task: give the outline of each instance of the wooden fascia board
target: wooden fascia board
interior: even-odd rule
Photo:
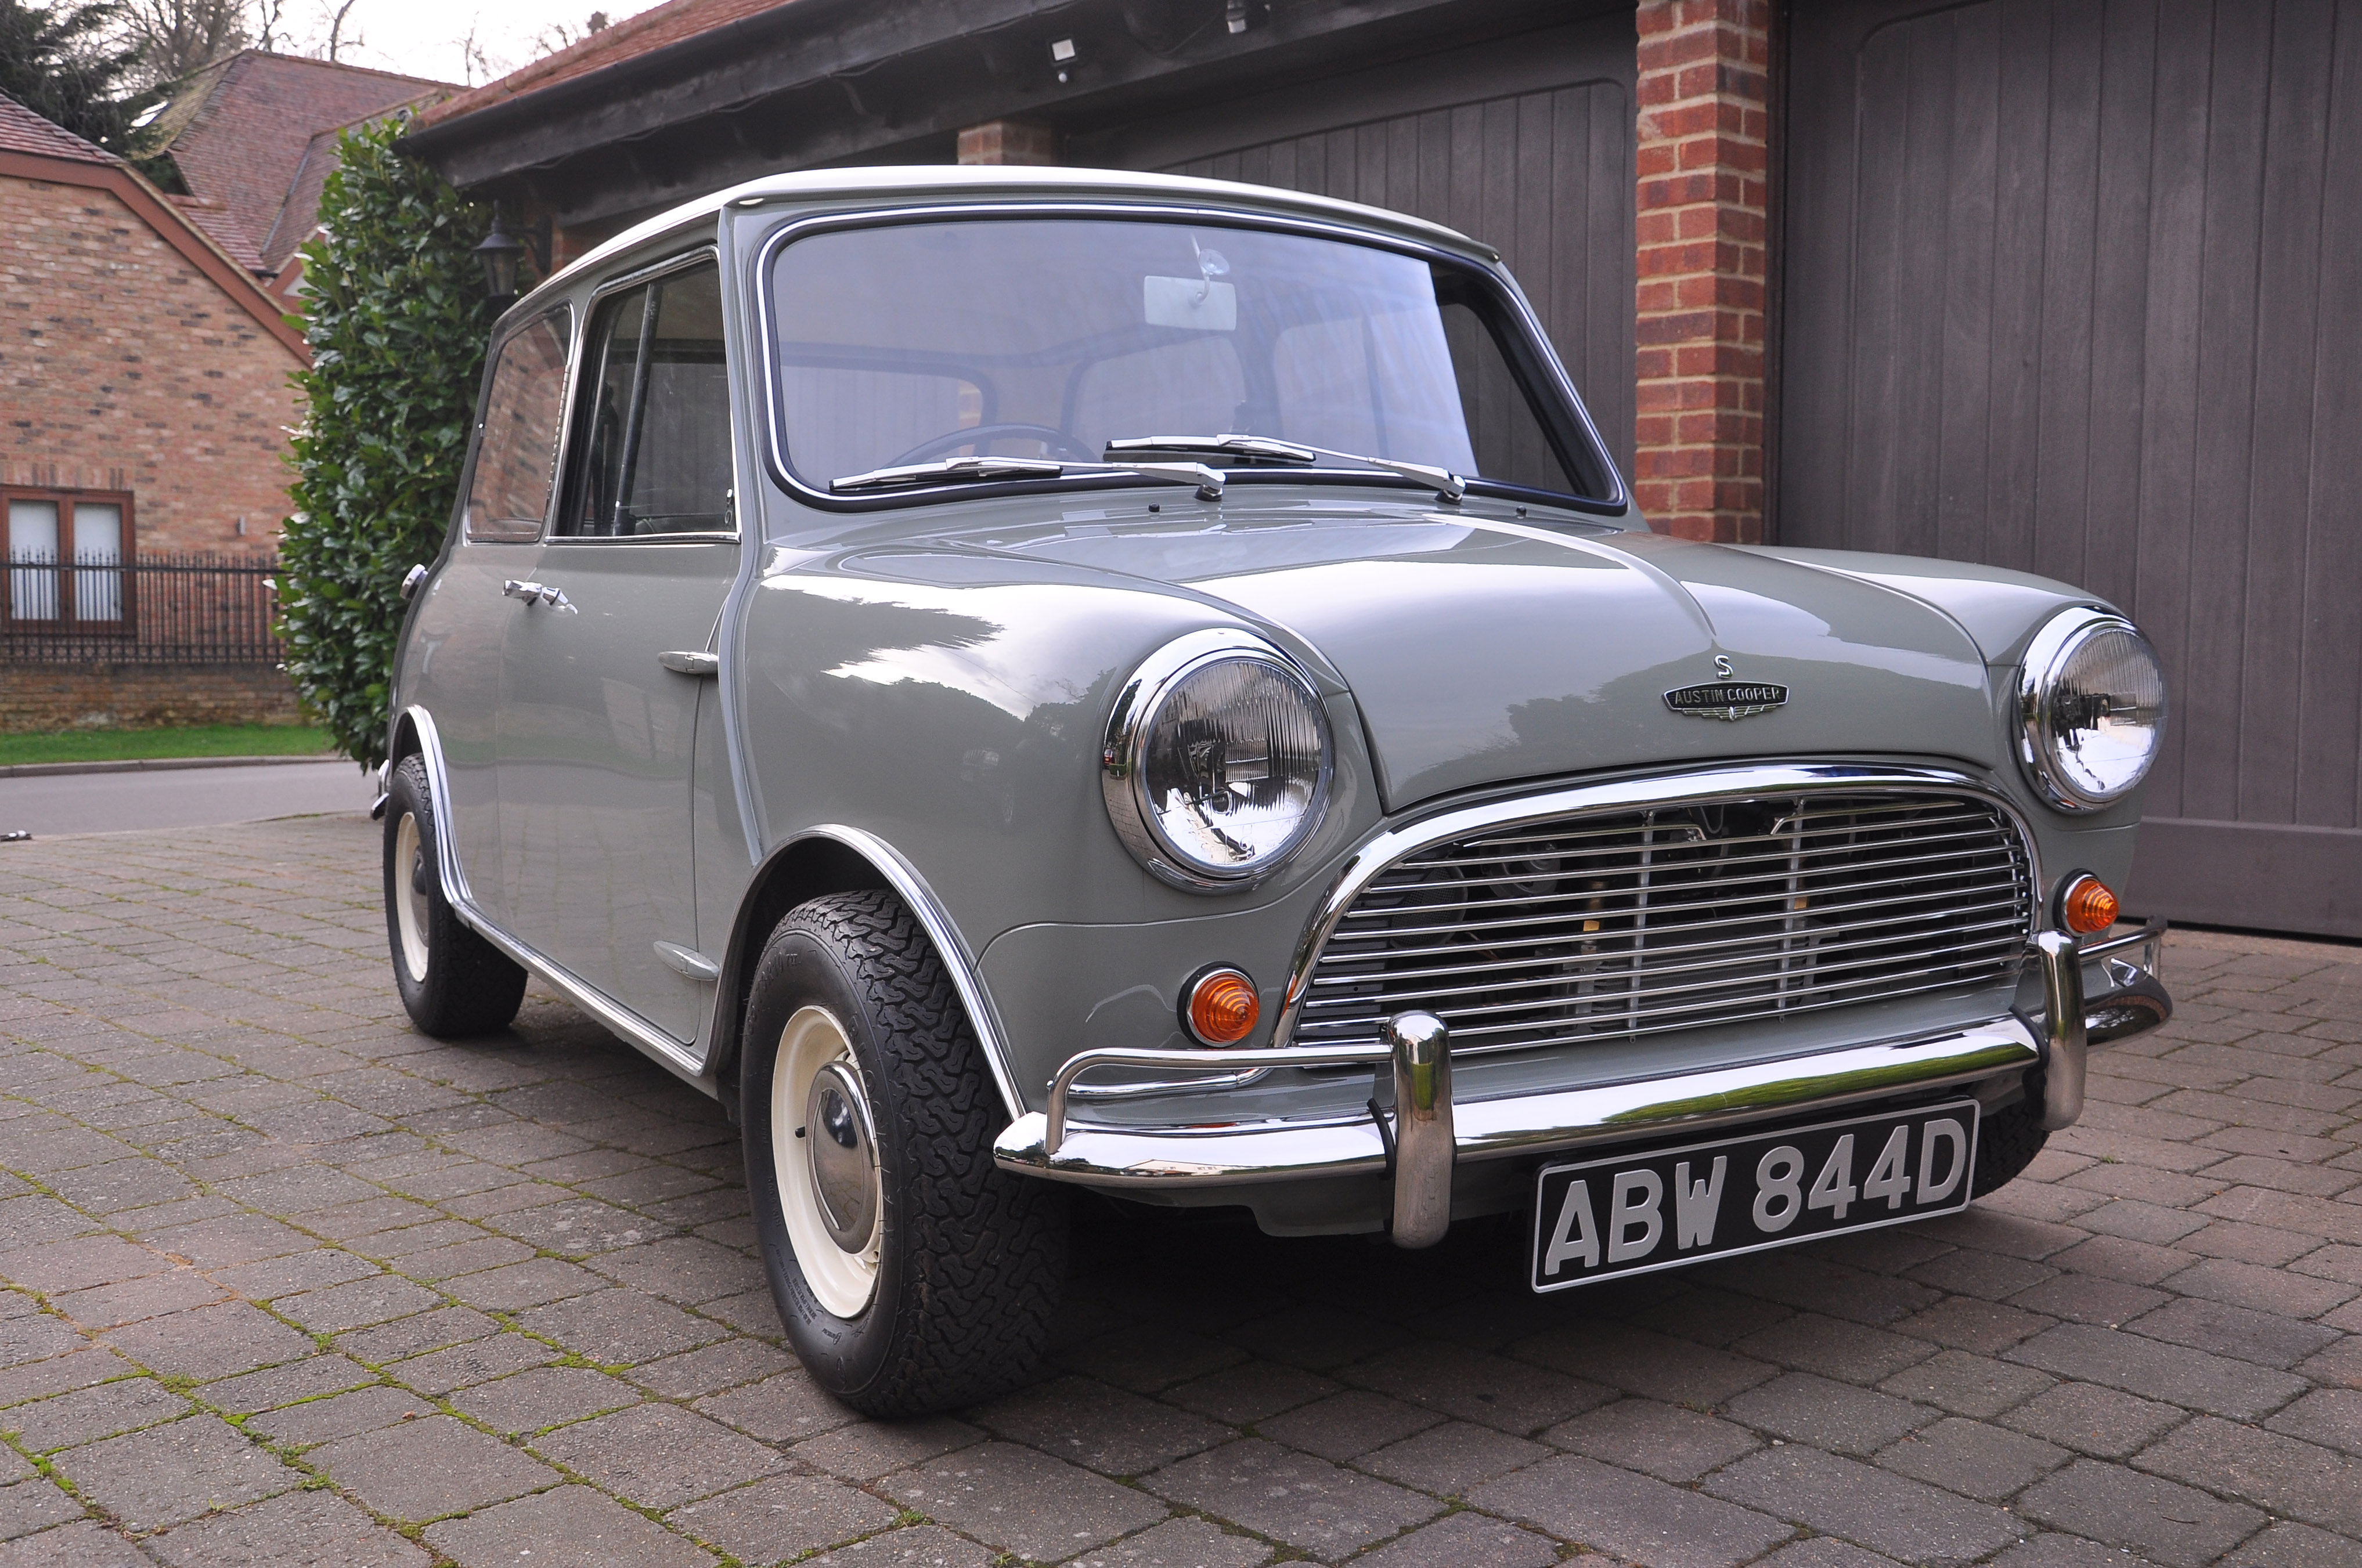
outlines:
[[[1112,44],[1124,33],[1123,7],[1114,0],[977,0],[960,8],[907,0],[830,9],[805,1],[753,16],[411,131],[397,144],[463,190],[482,190],[505,180],[526,181],[571,158],[665,136],[708,115],[734,114],[816,90],[847,123],[869,118],[855,101],[882,69],[917,67],[941,75],[925,94],[927,112],[894,115],[891,132],[868,139],[900,141],[967,124],[972,115],[1015,113],[1061,118],[1089,100],[1135,92],[1149,82],[1190,72],[1269,70],[1269,57],[1320,48],[1339,35],[1414,18],[1489,20],[1499,14],[1542,14],[1551,8],[1541,0],[1368,0],[1279,13],[1244,35],[1210,35],[1185,53],[1158,53],[1122,44],[1120,64],[1065,88],[1051,83],[1047,38],[1063,30]],[[1035,82],[1030,90],[969,58],[988,51],[1021,51]]]
[[[258,321],[304,365],[311,360],[303,334],[287,322],[283,311],[243,269],[143,179],[127,167],[0,150],[0,176],[105,191],[113,194],[197,269]]]

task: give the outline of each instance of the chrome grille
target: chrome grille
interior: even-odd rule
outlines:
[[[1292,1041],[1309,1047],[1374,1039],[1382,1019],[1413,1008],[1437,1014],[1451,1026],[1453,1053],[1521,1049],[1770,1019],[1874,1000],[1996,984],[2015,977],[2031,927],[2032,874],[2021,833],[2003,809],[1971,795],[1882,790],[1792,795],[1578,815],[1459,839],[1405,856],[1371,882],[1341,917],[1314,965]]]

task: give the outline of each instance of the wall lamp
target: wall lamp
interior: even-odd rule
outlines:
[[[551,217],[545,215],[536,224],[525,226],[522,239],[510,233],[505,224],[502,202],[495,198],[490,231],[473,252],[482,268],[489,294],[497,302],[511,302],[519,295],[518,274],[520,258],[529,248],[540,274],[546,278],[550,271],[549,258],[553,229]]]

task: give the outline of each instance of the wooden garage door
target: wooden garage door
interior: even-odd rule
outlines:
[[[1931,554],[2031,570],[2078,583],[2128,608],[2165,655],[2175,705],[2167,752],[2154,775],[2130,905],[2191,921],[2362,937],[2362,0],[1992,0],[1949,5],[1798,0],[1792,16],[1774,529],[1783,543]]]
[[[1611,451],[1628,474],[1632,447],[1634,360],[1633,133],[1634,21],[1628,3],[1579,22],[1186,113],[1076,139],[1075,160],[1215,177],[1308,191],[1405,212],[1449,225],[1497,247],[1533,303]]]

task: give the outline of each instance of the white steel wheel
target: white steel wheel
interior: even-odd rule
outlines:
[[[394,848],[395,914],[400,956],[413,983],[421,983],[426,981],[429,964],[427,885],[428,874],[417,814],[404,811],[397,825]]]
[[[841,1022],[825,1008],[808,1004],[790,1016],[782,1031],[771,1080],[772,1159],[785,1228],[797,1264],[819,1304],[837,1318],[851,1319],[866,1308],[877,1286],[884,1207],[873,1117],[849,1039]]]

